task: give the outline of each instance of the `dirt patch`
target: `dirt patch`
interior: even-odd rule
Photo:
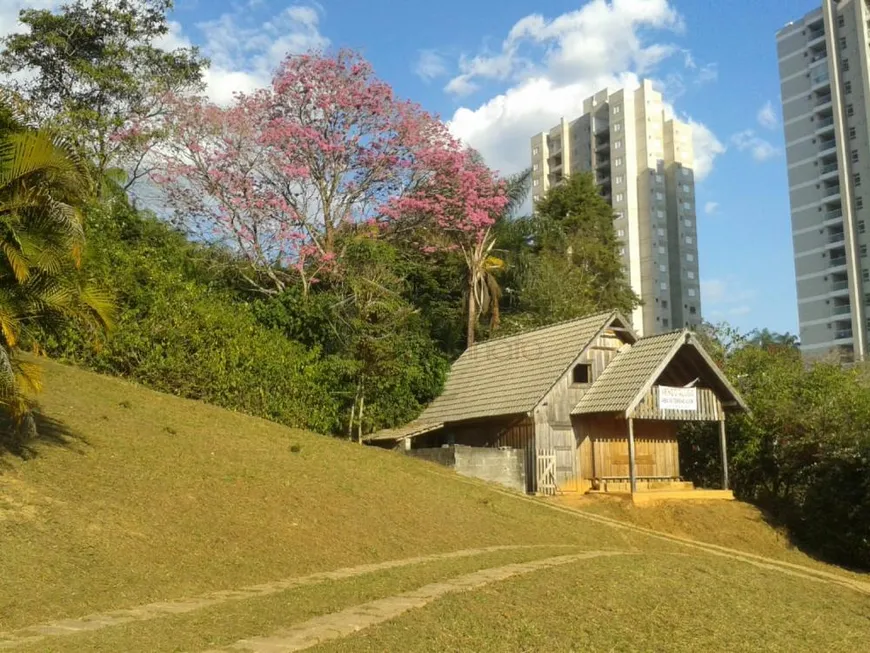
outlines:
[[[0,523],[32,522],[37,520],[45,509],[52,501],[36,491],[23,481],[13,478],[0,476]]]
[[[760,510],[749,504],[737,501],[665,501],[651,505],[636,506],[625,499],[600,495],[564,495],[553,500],[559,504],[671,534],[744,550],[757,554],[773,556],[785,554],[789,558],[796,556],[804,557],[790,541],[783,529],[772,528]]]

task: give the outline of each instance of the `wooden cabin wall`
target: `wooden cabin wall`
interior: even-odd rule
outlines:
[[[624,344],[622,340],[613,333],[605,333],[595,339],[582,355],[578,358],[554,385],[541,402],[538,408],[544,410],[536,411],[536,424],[545,423],[556,426],[569,426],[571,422],[571,411]],[[592,365],[590,384],[572,384],[572,378],[574,365],[582,363],[588,363]]]
[[[457,424],[448,425],[440,432],[439,443],[435,445],[427,441],[428,446],[439,446],[443,444],[454,444],[481,447],[507,447],[519,449],[525,449],[529,440],[534,438],[534,423],[531,418],[524,416],[513,416],[478,420]]]
[[[535,448],[540,449],[553,449],[556,454],[556,475],[559,488],[566,491],[584,491],[589,488],[579,482],[580,477],[577,452],[579,443],[572,425],[571,411],[613,358],[624,343],[614,332],[605,332],[594,340],[586,350],[559,379],[543,399],[534,412]],[[573,369],[575,364],[591,363],[590,384],[573,384]]]
[[[634,410],[633,414],[636,418],[684,421],[719,421],[725,418],[724,407],[712,389],[701,387],[696,388],[698,403],[696,411],[674,410],[660,410],[659,405],[659,385],[653,385]]]
[[[629,477],[628,454],[628,426],[625,420],[606,415],[587,415],[575,419],[576,431],[580,440],[578,451],[578,464],[581,482],[604,477]],[[665,421],[634,420],[637,477],[679,478],[679,454],[677,438],[677,424]]]

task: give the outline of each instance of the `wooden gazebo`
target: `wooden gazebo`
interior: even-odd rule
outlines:
[[[578,455],[581,478],[589,479],[592,489],[606,489],[627,483],[632,494],[638,492],[640,482],[648,488],[680,482],[678,432],[680,424],[689,421],[717,422],[722,462],[722,489],[729,488],[725,422],[728,413],[747,410],[746,404],[691,332],[684,330],[643,338],[621,349],[572,410],[572,420],[578,443]]]

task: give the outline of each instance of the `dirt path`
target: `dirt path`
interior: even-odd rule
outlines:
[[[312,647],[323,642],[348,636],[358,631],[394,618],[410,610],[421,608],[447,594],[478,589],[489,584],[537,571],[592,558],[627,554],[613,551],[590,551],[584,553],[554,557],[522,563],[518,563],[482,570],[441,582],[432,583],[411,591],[361,604],[335,613],[319,616],[268,636],[244,639],[223,648],[210,650],[202,653],[226,653],[230,651],[244,651],[252,653],[290,653]]]
[[[870,595],[870,581],[826,571],[803,565],[788,562],[727,547],[667,533],[585,511],[581,509],[557,504],[547,499],[529,496],[497,487],[490,483],[456,475],[453,480],[479,488],[484,488],[519,501],[530,502],[543,507],[614,528],[643,534],[653,538],[677,544],[714,555],[744,562],[758,567],[775,570],[788,575],[823,581],[842,586],[861,593]],[[438,469],[427,471],[443,477],[444,471]]]
[[[49,637],[63,636],[157,618],[162,616],[186,613],[231,601],[264,596],[303,586],[355,577],[382,571],[425,563],[473,556],[502,551],[542,548],[581,548],[577,545],[506,545],[469,549],[361,565],[296,577],[230,590],[221,590],[193,597],[153,603],[75,618],[52,621],[0,634],[0,650],[6,650],[37,642]]]

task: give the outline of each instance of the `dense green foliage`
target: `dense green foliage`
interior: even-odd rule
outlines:
[[[109,204],[94,207],[88,214],[88,246],[86,264],[96,276],[117,293],[118,317],[114,332],[96,345],[72,328],[46,342],[48,353],[102,372],[131,378],[160,390],[221,405],[289,424],[327,431],[335,427],[336,407],[324,381],[318,351],[291,341],[258,322],[253,307],[231,295],[229,261],[219,253],[192,244],[162,222],[133,210],[121,196]]]
[[[730,346],[719,348],[725,371],[748,403],[752,414],[734,416],[728,423],[728,439],[732,486],[739,497],[765,507],[776,520],[786,525],[797,541],[828,559],[870,569],[870,378],[866,366],[844,367],[835,361],[804,362],[792,339],[763,331],[744,339],[729,338]],[[681,447],[683,471],[694,480],[714,487],[720,476],[718,440],[710,429],[687,429],[687,446]]]
[[[127,377],[157,389],[326,433],[347,433],[352,405],[361,383],[367,388],[362,432],[411,420],[440,389],[446,369],[446,359],[433,343],[419,314],[409,307],[399,292],[381,293],[397,264],[394,250],[382,243],[363,241],[349,248],[360,261],[359,274],[323,287],[305,299],[296,286],[273,298],[251,297],[242,292],[236,272],[243,265],[219,250],[193,244],[160,220],[135,210],[120,196],[92,208],[88,217],[87,268],[117,293],[118,317],[114,332],[96,344],[77,329],[68,328],[60,335],[43,337],[48,353],[102,372]],[[361,301],[359,297],[374,287],[377,291]]]
[[[509,258],[512,308],[520,324],[537,325],[586,315],[600,310],[619,309],[628,315],[639,302],[623,273],[619,252],[619,245],[613,225],[613,210],[600,194],[591,174],[583,173],[572,176],[559,185],[550,189],[537,205],[535,215],[505,226],[504,241],[512,246]]]
[[[166,13],[172,6],[172,0],[74,0],[56,12],[46,9],[24,9],[18,19],[28,30],[0,39],[0,73],[19,73],[26,70],[30,74],[9,77],[3,84],[23,100],[28,120],[59,129],[97,169],[98,176],[114,167],[123,166],[132,181],[148,173],[144,155],[163,135],[155,119],[163,113],[166,94],[199,87],[205,62],[194,47],[166,51],[153,44],[170,30]]]

